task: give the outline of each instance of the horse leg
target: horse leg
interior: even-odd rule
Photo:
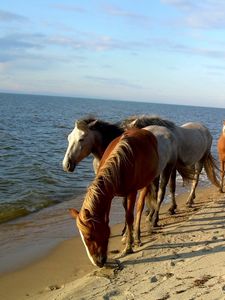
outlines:
[[[225,161],[221,161],[221,185],[220,192],[223,193],[223,186],[224,182],[225,168]]]
[[[123,200],[122,204],[123,202],[123,206],[126,212],[127,209],[127,197],[125,197],[124,196]],[[126,231],[126,222],[125,223],[121,234],[124,238]]]
[[[149,213],[146,217],[146,222],[148,222],[150,223],[152,219],[156,206],[158,192],[159,188],[159,184],[160,176],[159,176],[155,178],[151,184],[151,191],[147,194],[146,199],[146,204],[148,208],[149,212]]]
[[[175,210],[177,207],[177,206],[175,198],[176,182],[176,169],[173,169],[171,174],[170,177],[170,186],[171,202],[172,202],[171,206],[168,211],[171,215],[175,214]]]
[[[171,166],[172,165],[168,164],[163,171],[160,177],[160,185],[157,198],[156,208],[153,215],[152,220],[152,226],[154,227],[158,227],[159,213],[160,207],[165,195],[166,187],[170,177],[171,173]]]
[[[137,246],[141,246],[140,233],[140,229],[141,217],[143,210],[145,202],[145,196],[147,195],[148,191],[148,187],[146,187],[141,190],[137,201],[136,214],[135,228],[134,233],[134,244]]]
[[[93,163],[93,167],[95,175],[96,175],[98,170],[99,164],[100,163],[99,160],[100,159],[98,159],[95,157],[94,156]]]
[[[203,167],[203,161],[200,161],[195,164],[195,172],[193,181],[191,191],[188,198],[186,202],[186,204],[188,207],[192,207],[194,201],[193,201],[195,198],[195,192],[198,182],[201,171]]]
[[[130,194],[129,194],[127,198],[127,206],[126,215],[127,233],[127,237],[125,249],[123,250],[123,254],[128,254],[133,252],[132,246],[133,242],[133,231],[134,213],[134,209],[137,193],[138,192],[134,192]]]

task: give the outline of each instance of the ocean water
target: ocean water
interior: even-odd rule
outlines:
[[[75,120],[88,115],[92,115],[111,122],[117,122],[129,116],[139,114],[156,114],[169,119],[179,125],[192,121],[198,121],[204,123],[210,130],[214,138],[212,150],[213,154],[217,159],[216,143],[221,131],[222,123],[225,118],[225,109],[199,107],[120,101],[76,98],[31,95],[11,94],[0,93],[0,211],[0,224],[41,210],[58,203],[62,203],[77,197],[80,204],[82,200],[80,196],[85,193],[86,188],[94,177],[91,156],[82,161],[77,167],[74,173],[68,174],[63,171],[62,162],[67,146],[67,136],[74,126]]]

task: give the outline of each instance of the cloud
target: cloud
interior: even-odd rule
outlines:
[[[15,34],[11,34],[0,37],[0,62],[2,63],[15,62],[13,63],[18,62],[22,60],[30,61],[33,60],[33,62],[37,61],[34,56],[38,57],[37,56],[34,52],[34,51],[42,49],[45,47],[45,39],[46,39],[45,35],[41,34],[31,34],[13,33]]]
[[[17,14],[2,10],[0,10],[0,22],[27,22],[29,19],[28,18],[21,15]]]
[[[133,51],[144,49],[148,49],[150,45],[146,40],[129,40],[114,38],[108,35],[101,35],[93,34],[85,32],[76,33],[76,37],[64,35],[58,35],[49,37],[48,42],[53,45],[57,45],[63,47],[68,47],[74,50],[96,51],[97,52],[117,51],[118,50],[125,51],[129,51],[130,54]]]
[[[169,5],[174,6],[178,9],[186,11],[191,11],[196,9],[199,5],[199,1],[185,0],[161,0],[161,2]]]
[[[174,42],[173,40],[165,39],[167,38],[162,39],[158,38],[159,39],[152,39],[148,41],[150,47],[157,49],[161,51],[164,51],[172,53],[179,53],[183,54],[188,55],[202,56],[215,59],[224,59],[225,57],[225,50],[222,48],[217,49],[215,45],[214,44],[215,48],[198,47],[190,46],[186,45],[182,43]]]
[[[225,66],[217,65],[207,65],[206,68],[210,70],[214,70],[224,72],[225,70]]]
[[[137,89],[139,90],[144,88],[140,85],[131,83],[130,81],[124,79],[116,78],[112,77],[110,78],[95,76],[85,76],[85,80],[86,79],[96,82],[95,83],[97,82],[105,84],[112,86],[112,85],[117,86],[127,87]]]
[[[68,12],[73,12],[82,13],[86,12],[86,9],[84,7],[75,5],[70,5],[62,3],[58,3],[51,6],[52,7],[55,9]]]
[[[182,12],[185,16],[185,18],[179,22],[183,24],[193,28],[208,29],[225,29],[225,2],[220,0],[207,0],[203,1],[187,0],[161,0],[162,3],[175,7],[177,10]]]
[[[111,50],[128,48],[128,46],[125,42],[121,42],[118,40],[114,39],[109,36],[105,36],[87,35],[84,34],[82,39],[77,37],[76,38],[65,36],[58,36],[50,37],[49,39],[49,43],[60,46],[64,47],[66,46],[71,48],[75,50],[100,51],[107,51]]]
[[[83,64],[87,61],[83,54],[73,51],[68,52],[65,47],[57,44],[52,41],[50,36],[43,34],[36,33],[32,34],[24,33],[14,33],[2,36],[0,36],[0,72],[16,73],[18,71],[25,71],[23,70],[34,72],[41,70],[54,70],[62,66],[62,65],[71,66],[72,63],[79,64]],[[56,45],[62,48],[56,49],[53,52],[51,48]]]
[[[11,34],[0,37],[0,50],[4,50],[5,49],[8,51],[13,50],[15,51],[19,49],[24,49],[39,48],[39,49],[44,45],[45,35],[41,34],[31,34],[13,33],[15,34]]]
[[[123,9],[118,6],[112,5],[105,5],[103,8],[104,12],[112,16],[120,17],[133,23],[135,22],[135,24],[140,24],[146,26],[147,24],[147,26],[151,24],[151,19],[146,15],[141,14]]]

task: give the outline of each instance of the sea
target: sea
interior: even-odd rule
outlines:
[[[0,212],[0,224],[35,212],[55,204],[69,200],[82,194],[93,179],[92,155],[80,162],[74,173],[68,174],[62,170],[62,162],[67,146],[67,136],[73,128],[76,120],[89,115],[111,122],[118,122],[131,115],[154,114],[164,117],[180,125],[190,121],[198,121],[204,123],[210,130],[213,136],[213,154],[217,157],[216,143],[221,130],[222,122],[225,118],[225,109],[161,104],[106,100],[62,97],[13,94],[2,94],[0,96]]]
[[[63,171],[62,163],[67,147],[67,137],[74,127],[75,121],[86,116],[91,116],[111,122],[118,122],[131,115],[153,114],[166,118],[180,125],[190,121],[203,122],[210,130],[213,137],[212,154],[217,158],[216,144],[221,131],[223,121],[225,117],[225,108],[202,107],[183,105],[174,105],[138,102],[83,98],[0,93],[0,231],[5,233],[3,239],[6,244],[15,238],[17,230],[36,218],[47,220],[49,215],[57,215],[61,209],[66,209],[71,202],[80,209],[86,189],[94,177],[92,163],[93,157],[89,156],[76,167],[75,172],[69,174]],[[36,231],[30,225],[28,230],[22,235],[33,235]],[[120,205],[115,209],[114,222],[118,222],[117,212],[122,210]],[[207,178],[203,176],[201,180],[201,184],[209,185]],[[65,238],[69,237],[65,233]]]

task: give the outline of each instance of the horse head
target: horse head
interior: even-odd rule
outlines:
[[[77,225],[84,245],[88,256],[93,265],[97,266],[102,268],[106,262],[107,258],[107,254],[108,242],[110,234],[110,229],[107,222],[100,222],[92,218],[88,209],[84,209],[79,212],[75,209],[70,209],[70,213],[72,217],[76,219]]]
[[[91,123],[89,124],[82,120],[75,122],[75,126],[71,133],[68,136],[68,146],[63,161],[63,167],[64,171],[71,172],[73,172],[76,166],[79,162],[90,154],[92,149],[93,143],[94,142],[90,128]]]

